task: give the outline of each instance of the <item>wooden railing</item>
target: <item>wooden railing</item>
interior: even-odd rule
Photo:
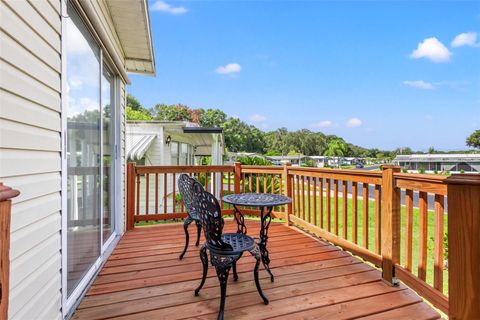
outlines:
[[[395,285],[401,280],[453,319],[480,319],[479,287],[480,255],[480,175],[465,175],[441,176],[400,173],[400,167],[385,165],[381,171],[345,170],[283,166],[243,166],[237,163],[233,166],[164,167],[137,167],[133,164],[128,164],[127,227],[133,228],[135,222],[186,217],[177,195],[176,179],[180,173],[187,173],[195,177],[219,198],[226,193],[263,192],[284,194],[292,198],[292,204],[274,210],[274,215],[285,220],[285,224],[299,227],[349,251],[380,268],[384,281]],[[232,214],[232,208],[226,204],[222,204],[225,214]],[[257,215],[259,211],[243,209],[246,214]],[[443,267],[448,252],[448,269]]]
[[[1,250],[0,261],[0,319],[8,319],[9,289],[10,259],[10,241],[11,199],[19,195],[19,192],[8,187],[0,183],[0,246]]]

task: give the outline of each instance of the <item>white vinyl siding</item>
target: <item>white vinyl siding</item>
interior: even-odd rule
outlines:
[[[11,262],[9,319],[56,319],[61,318],[61,187],[61,58],[60,54],[61,38],[60,1],[10,1],[0,2],[0,35],[2,42],[0,50],[0,181],[21,191],[21,195],[13,200],[11,228]]]

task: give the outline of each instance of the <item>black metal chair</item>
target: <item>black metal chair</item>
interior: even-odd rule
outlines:
[[[196,222],[197,230],[197,236],[196,245],[198,248],[202,227],[201,222],[198,214],[198,210],[193,206],[194,198],[193,190],[194,190],[193,186],[197,183],[203,192],[203,188],[197,181],[186,174],[181,174],[178,180],[178,185],[181,196],[183,203],[188,215],[184,222],[184,228],[185,236],[186,240],[184,248],[182,252],[179,257],[180,260],[182,260],[188,248],[189,244],[189,239],[188,226],[194,221]]]
[[[222,217],[220,206],[216,198],[210,193],[200,189],[196,184],[194,184],[195,206],[198,211],[206,240],[200,251],[200,256],[203,266],[203,276],[200,285],[194,292],[197,297],[205,282],[208,270],[208,260],[207,249],[210,253],[210,262],[215,268],[220,284],[221,293],[220,310],[217,317],[218,320],[223,319],[225,303],[227,281],[230,269],[233,268],[234,278],[235,282],[238,278],[236,267],[236,262],[246,250],[255,257],[256,261],[254,272],[254,277],[257,290],[266,305],[270,302],[263,293],[260,285],[258,272],[261,259],[260,249],[252,237],[241,233],[223,233],[224,221]]]

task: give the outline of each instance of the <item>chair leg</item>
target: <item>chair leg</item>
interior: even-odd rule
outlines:
[[[185,220],[184,225],[185,238],[186,240],[184,249],[181,254],[180,253],[179,259],[182,260],[188,248],[189,242],[189,237],[188,228],[189,224],[194,220],[189,217],[188,216]]]
[[[264,302],[265,306],[269,304],[269,300],[268,299],[264,294],[261,287],[259,279],[259,275],[258,270],[259,272],[260,259],[256,259],[256,262],[254,270],[254,277],[257,290],[259,294]]]
[[[202,226],[200,221],[196,221],[197,231],[197,237],[196,244],[195,244],[198,248],[200,239],[201,234]]]
[[[233,262],[232,266],[233,274],[233,279],[236,283],[238,280],[238,276],[236,268],[236,262],[237,261]]]
[[[203,272],[202,279],[200,284],[195,290],[195,296],[198,296],[200,291],[204,284],[207,276],[208,270],[208,257],[205,246],[202,246],[200,250],[200,258],[202,262],[203,268]]]
[[[217,318],[217,320],[223,320],[224,318],[224,310],[225,306],[226,294],[227,283],[229,272],[230,266],[224,266],[226,265],[222,266],[216,266],[217,276],[219,280],[220,284],[221,296],[220,305],[220,309]]]
[[[260,284],[259,277],[259,268],[261,261],[261,254],[259,248],[256,246],[250,253],[255,257],[256,261],[255,267],[254,270],[254,277],[257,290],[263,301],[265,305],[269,305],[269,301],[268,299],[264,294]]]

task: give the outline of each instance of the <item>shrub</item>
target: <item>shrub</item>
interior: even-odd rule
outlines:
[[[424,166],[420,166],[418,171],[420,172],[418,173],[425,174],[425,167]]]
[[[408,173],[408,170],[405,168],[403,168],[402,171],[404,173]]]
[[[460,171],[461,174],[464,174],[465,172],[464,168],[463,170],[462,168]]]

